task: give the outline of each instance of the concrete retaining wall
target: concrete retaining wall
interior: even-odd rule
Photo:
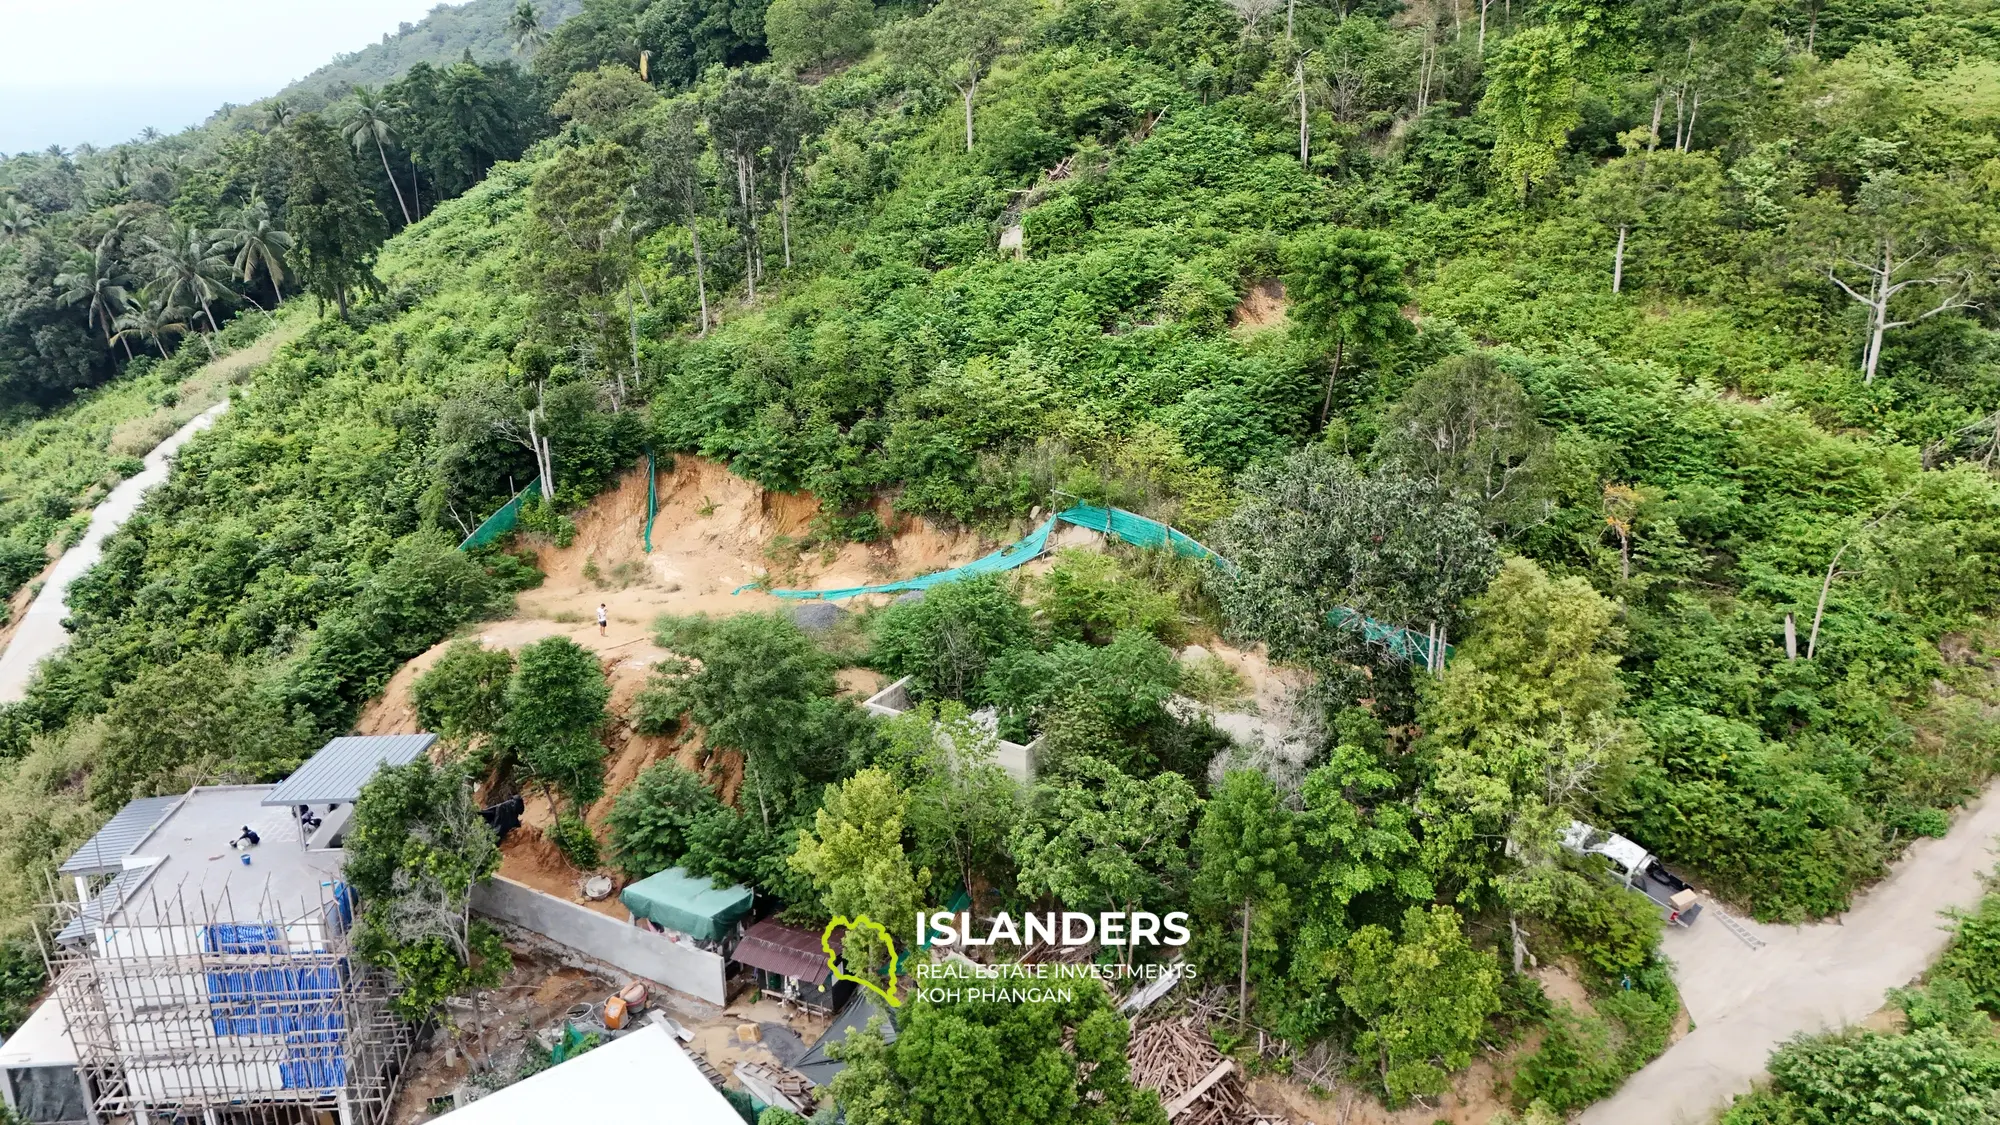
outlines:
[[[996,738],[995,763],[1016,779],[1025,783],[1032,782],[1035,774],[1035,763],[1043,739],[1038,735],[1031,743],[1024,745]],[[911,709],[914,705],[909,689],[914,677],[905,676],[884,688],[863,702],[863,709],[879,717],[894,718]]]
[[[490,883],[473,889],[472,906],[476,912],[526,929],[617,969],[717,1005],[727,1004],[724,958],[538,891],[497,875]]]

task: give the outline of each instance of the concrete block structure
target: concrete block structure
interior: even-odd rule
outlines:
[[[58,904],[65,914],[50,956],[57,1016],[66,1029],[65,1062],[73,1067],[85,1120],[262,1125],[377,1125],[385,1119],[411,1040],[411,1029],[392,1012],[389,980],[357,959],[349,942],[355,907],[341,874],[344,857],[332,825],[311,824],[272,786],[198,787],[178,797],[133,802],[62,866],[76,881],[80,901]]]
[[[1035,772],[1035,761],[1044,741],[1039,736],[1027,744],[1020,744],[998,737],[998,717],[990,708],[973,714],[973,719],[995,734],[995,762],[1011,776],[1024,783],[1032,782]],[[895,718],[915,707],[909,688],[914,676],[904,676],[885,687],[863,702],[864,710],[879,717]]]

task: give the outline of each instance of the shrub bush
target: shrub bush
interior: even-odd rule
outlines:
[[[1053,637],[1106,645],[1122,630],[1140,629],[1171,645],[1179,643],[1183,632],[1176,603],[1171,596],[1154,591],[1140,579],[1126,573],[1113,556],[1075,548],[1059,551],[1049,571],[1028,581],[1028,605],[1043,618]]]
[[[1958,980],[1968,987],[1977,1006],[1990,1013],[2000,1014],[2000,892],[1987,893],[1974,909],[1954,913],[1954,932],[1949,947],[1933,968],[1933,975]]]
[[[584,818],[578,814],[565,812],[545,830],[545,836],[554,844],[569,863],[580,871],[589,872],[598,867],[601,858],[599,843]]]
[[[931,586],[921,601],[893,603],[876,618],[871,658],[877,667],[892,677],[913,676],[912,695],[919,699],[944,698],[963,700],[975,706],[987,702],[986,672],[995,658],[1008,651],[1031,646],[1036,635],[1029,613],[1015,597],[1010,582],[1000,576],[980,576]]]
[[[1664,1051],[1680,1002],[1666,969],[1654,966],[1632,976],[1630,987],[1620,987],[1594,1000],[1595,1014],[1583,1014],[1564,1004],[1551,1014],[1542,1046],[1517,1069],[1513,1089],[1517,1105],[1540,1101],[1559,1113],[1569,1113],[1613,1093],[1628,1076]]]
[[[717,797],[696,774],[674,762],[661,762],[647,768],[619,795],[606,821],[614,860],[627,875],[639,879],[679,864],[691,847],[693,830],[698,821],[724,809]]]

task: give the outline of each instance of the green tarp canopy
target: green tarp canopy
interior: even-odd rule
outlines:
[[[709,878],[693,876],[680,867],[662,871],[626,887],[621,894],[621,901],[634,916],[647,919],[664,928],[684,933],[701,940],[721,940],[735,923],[748,914],[753,907],[754,891],[739,884],[717,889]]]

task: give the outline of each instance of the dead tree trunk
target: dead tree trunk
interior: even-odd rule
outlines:
[[[1323,429],[1330,415],[1331,400],[1340,372],[1344,351],[1344,337],[1336,342],[1336,351],[1331,367],[1323,402],[1320,423]]]
[[[754,156],[746,154],[735,158],[739,193],[739,204],[743,210],[745,222],[745,272],[748,298],[754,302],[756,295],[756,283],[761,277],[761,251],[756,209],[756,194],[754,180]]]
[[[552,502],[555,496],[555,486],[550,439],[541,427],[545,422],[545,384],[537,383],[537,405],[527,412],[528,437],[525,443],[535,458],[538,471],[539,489],[542,499],[546,502]]]
[[[710,316],[705,284],[705,260],[696,223],[690,215],[688,226],[695,260],[698,297],[700,309],[700,324],[697,336],[705,337],[710,324]]]
[[[1860,270],[1867,276],[1867,291],[1865,295],[1844,281],[1831,265],[1825,270],[1829,279],[1853,300],[1868,310],[1869,333],[1863,357],[1864,383],[1871,384],[1878,371],[1885,336],[1888,331],[1913,324],[1949,310],[1973,307],[1957,284],[1945,298],[1932,308],[1909,319],[1890,320],[1890,307],[1895,297],[1908,288],[1919,285],[1941,286],[1950,283],[1962,283],[1961,279],[1951,275],[1894,279],[1897,273],[1914,262],[1918,254],[1898,259],[1893,240],[1885,236],[1881,241],[1879,258],[1870,261],[1848,258],[1843,262]]]
[[[631,370],[634,390],[639,389],[641,381],[641,368],[639,354],[639,339],[636,323],[636,310],[631,291],[631,286],[628,281],[626,292],[627,314],[631,355]],[[621,400],[623,396],[621,387]]]
[[[1310,132],[1307,81],[1303,65],[1304,60],[1302,55],[1295,63],[1295,75],[1298,88],[1298,110],[1300,122],[1299,149],[1302,167],[1310,169]]]
[[[1810,661],[1816,656],[1816,645],[1832,584],[1843,572],[1838,571],[1838,565],[1847,550],[1865,534],[1881,524],[1913,493],[1914,489],[1906,491],[1894,501],[1879,515],[1870,520],[1859,528],[1854,535],[1842,543],[1829,563],[1818,598],[1807,646],[1806,657]]]
[[[1252,919],[1250,899],[1246,898],[1243,904],[1242,934],[1240,952],[1239,995],[1239,1019],[1247,1021],[1247,992],[1248,958]]]
[[[972,152],[974,144],[974,109],[978,84],[978,64],[970,60],[967,65],[970,76],[969,82],[959,88],[962,97],[964,118],[966,152]]]
[[[789,232],[789,207],[790,201],[789,178],[789,163],[780,166],[780,212],[784,262],[785,268],[789,270],[793,266],[792,251]]]

